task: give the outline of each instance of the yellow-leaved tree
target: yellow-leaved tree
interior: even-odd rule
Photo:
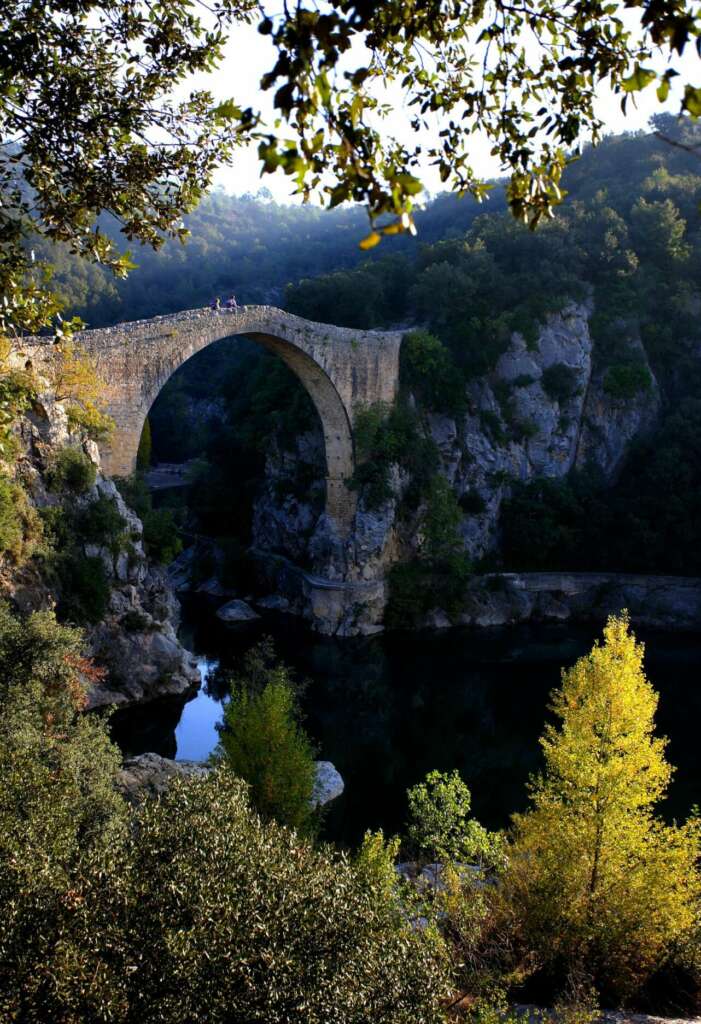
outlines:
[[[50,373],[50,379],[58,401],[69,401],[67,411],[70,428],[81,430],[93,440],[99,441],[108,439],[114,430],[115,423],[102,407],[102,396],[107,385],[100,375],[93,359],[70,338],[54,350]]]
[[[514,817],[514,839],[502,892],[520,927],[523,940],[536,965],[555,978],[588,978],[603,999],[623,1001],[631,997],[695,927],[701,893],[699,870],[699,822],[695,818],[682,826],[665,824],[655,813],[655,806],[665,794],[673,771],[665,758],[666,741],[653,735],[658,696],[643,673],[643,645],[636,642],[626,613],[608,620],[603,641],[564,674],[551,703],[558,724],[548,725],[541,740],[546,770],[531,782],[531,809]]]

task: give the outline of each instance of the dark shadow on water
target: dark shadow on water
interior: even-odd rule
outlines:
[[[401,830],[405,815],[405,790],[432,769],[459,769],[472,790],[474,814],[489,828],[507,825],[510,814],[526,807],[528,775],[540,767],[539,737],[546,717],[549,692],[558,684],[561,671],[589,649],[601,628],[591,625],[520,626],[482,631],[459,629],[443,632],[397,633],[364,640],[337,641],[316,636],[293,619],[271,619],[241,633],[222,626],[203,602],[190,600],[184,606],[184,640],[207,662],[229,665],[263,635],[272,635],[279,655],[310,683],[304,694],[305,726],[319,747],[321,758],[333,761],[346,782],[346,793],[328,808],[325,831],[329,838],[345,844],[356,844],[366,829]],[[701,637],[639,630],[639,637],[647,642],[646,670],[659,693],[658,731],[670,737],[669,758],[678,768],[665,809],[668,816],[684,817],[701,793],[701,767],[696,750],[701,704]],[[205,759],[216,743],[216,722],[221,718],[221,694],[208,694],[206,684],[192,702],[159,702],[115,715],[113,735],[125,751],[136,753],[151,750],[185,759]]]

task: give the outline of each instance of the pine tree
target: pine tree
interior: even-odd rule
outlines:
[[[225,762],[234,774],[248,782],[251,802],[263,818],[305,831],[313,829],[312,797],[315,777],[314,747],[300,722],[300,711],[296,692],[289,670],[282,663],[270,664],[266,662],[266,653],[272,651],[270,647],[263,645],[254,649],[246,660],[242,676],[232,682],[230,701],[226,705],[216,758]]]
[[[626,614],[608,620],[603,641],[565,673],[551,705],[559,724],[547,726],[541,742],[545,758],[545,772],[532,782],[532,809],[514,818],[514,841],[503,892],[523,928],[524,940],[538,963],[555,974],[588,974],[605,998],[624,999],[633,993],[662,961],[672,945],[692,929],[701,893],[698,869],[699,829],[696,819],[682,827],[665,825],[655,814],[655,805],[664,796],[673,771],[665,758],[666,741],[653,735],[658,697],[643,673],[643,646],[635,641]]]

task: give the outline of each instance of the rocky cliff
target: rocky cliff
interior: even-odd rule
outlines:
[[[78,539],[77,561],[101,560],[109,590],[106,613],[97,624],[84,626],[88,653],[108,671],[103,681],[92,688],[89,698],[91,707],[149,700],[164,695],[184,694],[199,686],[200,678],[194,656],[184,649],[177,637],[179,606],[163,570],[149,563],[144,551],[142,523],[124,501],[113,481],[101,474],[98,446],[70,423],[65,406],[46,385],[17,424],[19,454],[14,467],[15,478],[22,484],[31,509],[46,522],[59,523],[69,505],[71,517],[89,514],[91,508],[109,506],[120,524],[121,544],[93,543]],[[67,585],[54,568],[54,556],[45,525],[43,546],[34,557],[17,566],[5,557],[0,573],[0,593],[23,611],[55,607]],[[92,462],[94,483],[82,493],[68,495],[52,482],[58,455],[70,448]],[[54,521],[46,513],[55,512]]]
[[[517,481],[524,483],[539,477],[562,479],[575,468],[594,467],[605,481],[614,482],[631,442],[654,429],[660,411],[660,390],[639,339],[622,325],[622,346],[649,371],[650,385],[634,397],[619,398],[607,388],[606,367],[598,364],[590,330],[591,304],[570,304],[549,318],[531,343],[516,332],[491,373],[467,385],[467,411],[459,418],[425,412],[425,427],[438,448],[441,474],[449,481],[464,511],[460,531],[466,551],[474,564],[499,549],[501,507]],[[313,471],[321,452],[320,439],[307,434],[298,441],[297,452],[283,460],[276,452],[268,459],[266,487],[257,502],[254,533],[256,549],[282,555],[306,570],[304,582],[284,567],[271,580],[291,601],[291,609],[308,617],[319,631],[343,636],[380,629],[386,593],[384,578],[389,566],[421,551],[420,515],[403,515],[402,499],[409,481],[398,466],[390,471],[391,497],[378,508],[368,508],[361,495],[351,538],[341,546],[319,508],[318,489],[292,489],[297,457]],[[323,587],[314,579],[332,581],[336,587]],[[317,451],[317,461],[310,459],[309,452]]]

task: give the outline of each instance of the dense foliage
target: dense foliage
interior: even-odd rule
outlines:
[[[642,652],[623,617],[609,621],[602,643],[566,673],[552,700],[557,722],[547,726],[542,742],[546,771],[532,781],[532,805],[504,836],[487,832],[470,816],[470,794],[457,773],[433,773],[410,791],[406,850],[431,871],[407,888],[393,871],[400,842],[369,833],[355,859],[315,844],[253,810],[247,785],[222,764],[207,778],[173,781],[164,795],[129,807],[116,790],[119,760],[102,718],[84,714],[85,687],[100,674],[81,654],[82,636],[44,611],[22,619],[0,606],[0,899],[4,910],[0,942],[0,1008],[8,1020],[187,1023],[207,1009],[208,1021],[327,1021],[329,1004],[338,1022],[402,1024],[443,1021],[448,996],[475,1020],[493,1020],[507,997],[535,991],[544,999],[594,1000],[693,1011],[701,990],[698,919],[700,893],[698,821],[665,826],[655,814],[672,772],[653,730],[657,697],[641,671]],[[257,649],[247,661],[248,708],[290,679],[268,649]],[[273,759],[284,749],[268,730],[264,748]],[[254,777],[250,797],[258,803],[262,793]],[[441,885],[426,884],[440,869]]]

